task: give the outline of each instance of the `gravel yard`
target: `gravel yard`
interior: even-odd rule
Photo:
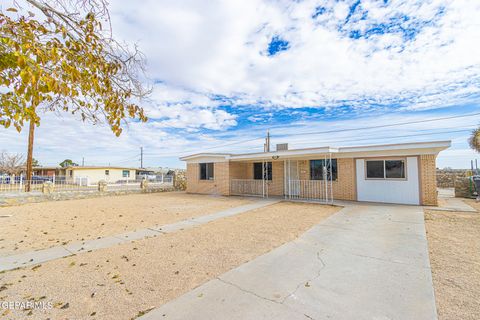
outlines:
[[[112,235],[143,228],[167,224],[189,218],[208,214],[249,203],[247,199],[193,195],[177,192],[157,193],[105,197],[88,199],[35,203],[18,206],[0,208],[0,215],[12,217],[0,217],[0,256],[10,255],[32,250],[52,247],[68,243]]]
[[[8,318],[95,319],[129,319],[137,317],[151,308],[159,306],[225,272],[296,238],[314,225],[340,209],[336,207],[313,204],[280,202],[276,204],[173,233],[160,235],[160,236],[48,262],[36,267],[20,269],[0,273],[0,301],[24,301],[28,300],[52,303],[53,308],[48,310],[11,310],[3,311]],[[245,201],[229,199],[222,205],[232,205],[229,201]],[[198,206],[200,199],[196,202],[192,202],[192,206]],[[92,219],[96,214],[91,211]],[[197,299],[203,299],[201,293]]]
[[[478,300],[480,289],[480,213],[443,212],[439,211],[426,211],[425,216],[427,234],[438,315],[440,320],[455,320],[459,319],[470,320],[480,319],[480,306]],[[470,200],[466,200],[468,204],[480,211],[480,204]]]

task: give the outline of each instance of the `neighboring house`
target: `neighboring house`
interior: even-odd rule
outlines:
[[[180,158],[187,163],[187,192],[192,193],[227,195],[281,196],[286,198],[316,200],[330,203],[331,199],[424,205],[437,205],[436,175],[436,158],[439,152],[450,147],[451,141],[426,142],[348,147],[326,147],[243,154],[211,153],[201,153]]]
[[[41,166],[43,167],[33,167],[33,175],[36,176],[40,176],[51,177],[55,176],[58,177],[62,177],[66,175],[66,169],[61,167],[54,166],[50,167],[45,167]]]
[[[135,180],[136,178],[136,168],[115,167],[107,166],[71,166],[66,168],[66,178],[75,181],[81,179],[86,179],[88,182],[88,184],[97,184],[100,180],[104,180],[110,183],[114,183],[122,181]]]

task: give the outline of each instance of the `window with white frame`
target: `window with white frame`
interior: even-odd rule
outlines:
[[[257,180],[262,180],[262,175],[265,180],[272,180],[272,162],[257,162],[259,163],[254,163],[254,179]]]
[[[366,160],[366,179],[406,179],[405,160],[403,159],[386,159],[384,160]]]
[[[200,180],[213,180],[214,178],[214,163],[201,163],[199,164],[200,168]]]
[[[125,179],[126,178],[130,177],[130,170],[124,170],[122,171],[122,175]]]
[[[310,180],[324,180],[324,173],[327,177],[327,180],[337,180],[337,159],[332,159],[330,164],[330,159],[325,160],[324,158],[319,160],[310,160]],[[325,168],[325,173],[324,171]]]

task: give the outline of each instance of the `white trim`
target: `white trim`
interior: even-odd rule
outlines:
[[[179,158],[190,163],[201,162],[214,162],[260,160],[273,160],[272,157],[282,160],[286,158],[292,159],[299,158],[325,156],[333,153],[334,158],[345,158],[375,156],[404,156],[426,154],[437,154],[441,151],[451,147],[451,141],[433,141],[431,142],[420,142],[364,146],[342,147],[338,148],[332,147],[310,148],[278,151],[272,152],[267,152],[240,154],[214,153],[200,153]]]
[[[199,158],[206,157],[211,157],[227,160],[228,158],[231,154],[219,153],[197,153],[199,154],[194,154],[185,156],[178,158],[182,161],[185,161]]]
[[[420,200],[419,161],[418,157],[412,156],[406,158],[405,174],[408,179],[366,179],[365,162],[370,159],[361,158],[355,160],[356,172],[356,183],[357,201],[363,201],[390,203],[411,204],[416,205],[420,204]]]

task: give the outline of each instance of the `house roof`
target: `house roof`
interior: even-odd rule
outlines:
[[[69,166],[65,168],[67,169],[78,170],[90,169],[88,170],[97,169],[101,170],[99,169],[107,170],[111,169],[128,170],[140,170],[137,168],[126,167],[108,166]]]
[[[267,152],[237,154],[225,153],[200,153],[181,157],[180,160],[187,161],[197,161],[200,159],[212,159],[236,161],[260,160],[263,159],[288,159],[312,156],[326,155],[331,155],[337,157],[352,157],[370,155],[374,156],[389,155],[406,155],[429,154],[437,154],[441,151],[446,149],[451,146],[451,141],[432,141],[428,142],[419,142],[360,146],[336,147],[328,146],[324,147],[297,149]]]
[[[35,166],[34,165],[33,170],[50,170],[65,169],[65,168],[58,166]]]

